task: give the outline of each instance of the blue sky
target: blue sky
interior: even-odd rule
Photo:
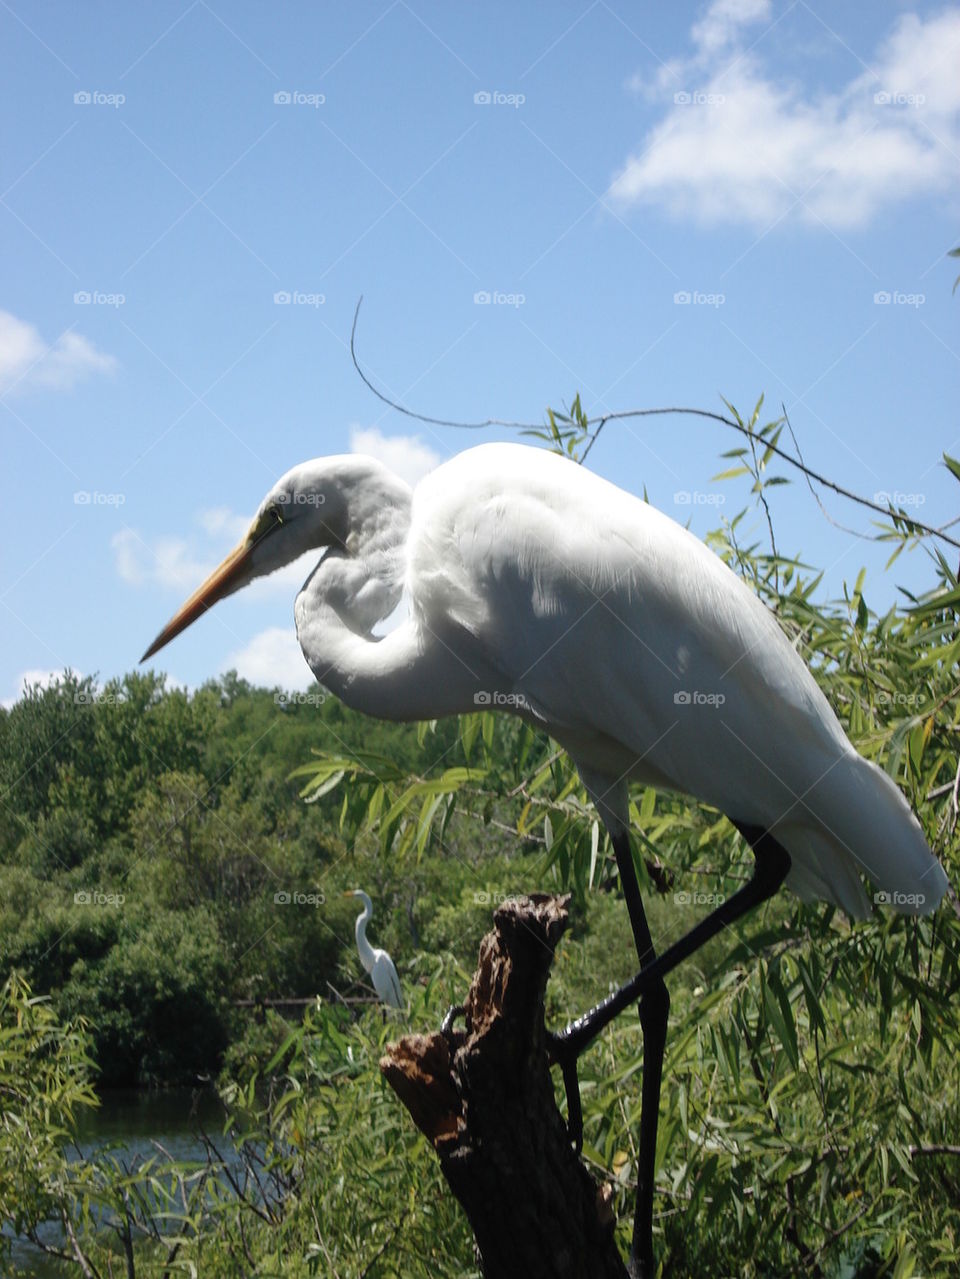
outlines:
[[[0,700],[14,697],[24,678],[69,667],[104,678],[131,669],[162,623],[229,547],[276,476],[303,458],[355,448],[380,453],[412,477],[456,451],[506,432],[470,433],[419,426],[378,404],[354,374],[347,349],[354,306],[365,295],[358,347],[369,375],[393,397],[437,417],[533,419],[580,391],[589,411],[677,404],[720,409],[722,394],[747,411],[762,390],[772,411],[785,402],[809,464],[862,493],[894,492],[935,525],[955,516],[957,488],[938,460],[959,449],[956,266],[945,257],[960,235],[957,186],[960,10],[936,5],[719,0],[698,6],[445,4],[268,5],[184,0],[145,4],[0,3],[0,89],[9,126],[0,164],[0,379],[4,510]],[[717,427],[679,418],[608,426],[589,461],[597,470],[703,533],[748,500],[742,486],[710,482],[735,440]],[[233,665],[254,681],[304,686],[310,677],[293,641],[292,608],[302,566],[226,601],[158,656],[158,666],[191,686]],[[825,568],[831,596],[867,565],[867,602],[886,606],[902,583],[919,590],[933,582],[922,554],[903,559],[884,577],[886,551],[831,527],[801,484],[775,492],[779,546]],[[838,521],[869,531],[868,513],[826,500]]]

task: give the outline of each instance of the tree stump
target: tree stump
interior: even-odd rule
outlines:
[[[477,968],[465,1004],[466,1029],[407,1036],[388,1046],[380,1070],[437,1152],[444,1176],[470,1219],[486,1279],[626,1279],[627,1272],[614,1242],[614,1222],[608,1189],[598,1186],[573,1149],[556,1102],[548,1065],[543,996],[556,945],[568,923],[567,898],[536,895],[505,903],[494,912],[494,929],[481,943]]]

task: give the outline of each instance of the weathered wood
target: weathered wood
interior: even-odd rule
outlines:
[[[543,997],[555,947],[567,924],[567,899],[538,895],[504,903],[494,914],[495,929],[481,943],[477,969],[465,1005],[466,1029],[408,1036],[389,1046],[379,1068],[437,1152],[445,1178],[467,1214],[474,1232],[486,1279],[626,1279],[627,1272],[615,1246],[608,1188],[598,1186],[571,1146],[562,1117],[557,1108],[548,1066]]]

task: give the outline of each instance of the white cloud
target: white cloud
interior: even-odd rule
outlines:
[[[69,390],[86,375],[94,373],[113,373],[118,366],[115,358],[99,351],[86,338],[71,332],[63,333],[52,345],[45,342],[36,327],[6,311],[0,310],[0,393],[6,393],[15,388],[45,387],[56,390]]]
[[[312,674],[300,650],[294,628],[271,627],[257,634],[242,648],[229,655],[223,666],[223,671],[235,669],[239,676],[257,685],[270,687],[276,685],[285,690],[304,690],[314,682]]]
[[[705,55],[726,47],[735,40],[741,27],[771,18],[771,0],[713,0],[702,17],[691,29],[691,36],[694,42]]]
[[[188,537],[163,536],[147,539],[131,528],[124,528],[114,535],[111,542],[116,572],[123,581],[132,586],[154,585],[169,590],[180,599],[189,595],[204,581],[249,527],[251,518],[222,507],[201,511],[195,519],[200,531]],[[321,551],[308,552],[275,573],[258,579],[237,597],[248,603],[261,604],[272,598],[288,596],[291,609],[294,597],[320,557]]]
[[[159,537],[148,543],[132,529],[125,528],[114,535],[111,542],[115,556],[115,567],[121,579],[131,585],[153,584],[187,593],[195,589],[217,564],[217,556],[197,557],[186,540],[173,537]]]
[[[223,534],[229,537],[233,543],[238,542],[250,526],[250,518],[237,514],[226,507],[219,507],[201,511],[198,517],[198,521],[204,531],[213,536]]]
[[[16,678],[14,685],[16,691],[14,695],[0,701],[0,705],[8,709],[25,694],[26,690],[29,686],[38,685],[43,688],[48,686],[63,675],[62,669],[55,670],[35,668],[23,671]]]
[[[876,54],[872,72],[863,72],[833,93],[818,93],[784,79],[764,66],[756,54],[736,53],[738,28],[767,15],[761,0],[717,0],[693,29],[694,54],[684,62],[675,62],[656,79],[660,90],[679,97],[617,174],[608,195],[621,206],[656,204],[677,215],[707,222],[743,222],[762,227],[787,214],[840,227],[863,224],[889,204],[948,189],[954,180],[954,151],[959,142],[960,80],[954,69],[960,42],[960,11],[950,10],[925,20],[911,14],[901,18]]]
[[[352,452],[366,454],[375,457],[412,486],[438,465],[441,459],[439,454],[422,442],[419,436],[385,436],[376,428],[364,428],[356,426],[350,429],[350,446]]]

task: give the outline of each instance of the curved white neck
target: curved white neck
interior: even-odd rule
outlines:
[[[361,898],[364,906],[363,910],[356,920],[355,927],[355,935],[359,956],[362,964],[367,972],[371,972],[374,964],[374,952],[373,948],[366,938],[366,928],[372,917],[372,904],[369,898],[364,895]]]

